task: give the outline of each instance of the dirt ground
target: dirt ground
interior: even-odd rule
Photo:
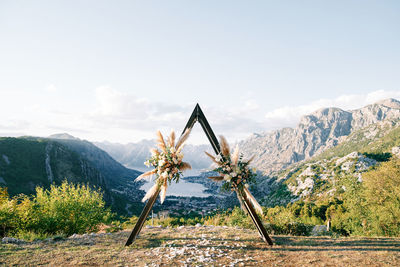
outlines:
[[[0,243],[0,265],[7,266],[24,265],[81,266],[400,266],[400,238],[348,238],[273,236],[274,245],[270,246],[263,242],[255,230],[221,227],[203,226],[201,227],[187,227],[169,228],[153,227],[143,229],[138,239],[129,247],[124,246],[130,231],[126,231],[110,234],[93,234],[77,235],[64,239],[17,243]]]

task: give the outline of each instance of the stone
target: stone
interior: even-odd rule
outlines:
[[[397,157],[400,158],[400,147],[393,147],[392,150],[392,154]]]
[[[328,233],[327,228],[327,226],[325,225],[315,225],[311,233],[312,236],[316,236],[325,235]]]
[[[24,241],[16,238],[10,237],[3,237],[2,239],[2,243],[17,244],[23,244],[27,242]]]

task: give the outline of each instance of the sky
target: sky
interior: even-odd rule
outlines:
[[[43,136],[66,132],[82,139],[125,143],[154,138],[158,128],[167,134],[172,129],[181,132],[197,102],[199,103],[216,134],[223,134],[232,142],[239,141],[256,132],[296,126],[301,116],[323,107],[335,106],[346,110],[358,108],[385,98],[400,98],[400,1],[394,1],[186,1],[106,1],[96,0],[74,1],[14,1],[0,0],[0,136],[32,135]],[[197,125],[191,143],[207,143],[206,139]]]

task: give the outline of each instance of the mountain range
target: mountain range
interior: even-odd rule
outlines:
[[[393,99],[387,99],[358,109],[346,111],[338,108],[324,108],[302,117],[296,127],[255,134],[238,143],[245,158],[255,157],[252,163],[258,170],[257,186],[250,187],[253,194],[264,205],[273,206],[304,198],[314,199],[341,194],[341,178],[350,175],[362,181],[362,174],[394,155],[400,154],[400,101]],[[46,138],[38,137],[0,138],[0,185],[7,187],[12,196],[20,193],[31,194],[36,186],[48,187],[52,183],[59,184],[64,178],[72,182],[87,183],[102,189],[108,204],[120,214],[137,214],[143,206],[140,200],[145,192],[139,188],[143,184],[133,181],[141,172],[134,169],[144,170],[143,162],[151,155],[149,151],[155,144],[155,140],[144,140],[126,145],[107,142],[91,142],[79,139],[67,134],[57,134]],[[193,169],[210,170],[210,160],[205,156],[204,151],[212,152],[210,145],[187,145],[184,150],[185,160],[192,164]],[[206,179],[206,175],[200,175],[191,182],[201,183],[208,189],[208,193],[218,194],[218,187]]]
[[[393,99],[387,99],[358,109],[346,111],[338,108],[323,108],[301,118],[297,126],[293,128],[285,128],[268,132],[254,134],[239,143],[240,151],[244,154],[244,158],[255,157],[252,163],[258,170],[262,171],[267,175],[271,175],[301,161],[306,160],[342,143],[351,138],[351,134],[361,129],[380,123],[393,124],[390,128],[396,126],[400,119],[400,101]],[[138,169],[143,168],[143,163],[150,155],[149,151],[155,144],[155,140],[143,140],[136,143],[122,144],[106,142],[95,142],[94,144],[108,153],[114,158],[125,166]],[[210,159],[204,155],[204,151],[212,152],[210,145],[187,145],[184,151],[185,159],[192,164],[195,169],[206,169],[210,167]],[[372,135],[376,130],[368,129]]]
[[[302,117],[298,125],[293,128],[287,128],[253,135],[239,143],[240,149],[244,154],[244,158],[255,157],[252,163],[260,172],[256,186],[252,188],[254,195],[266,205],[271,206],[283,204],[296,199],[323,196],[327,192],[333,193],[334,184],[344,175],[350,174],[357,177],[361,177],[363,172],[379,163],[381,155],[385,158],[386,153],[390,153],[400,145],[400,127],[400,101],[393,99],[387,99],[358,109],[346,111],[338,108],[324,108]],[[150,155],[148,151],[153,145],[155,141],[143,141],[138,143],[126,145],[105,143],[95,143],[109,153],[126,166],[140,164]],[[203,151],[207,146],[192,146],[185,155],[185,159],[195,166],[196,163],[203,168],[209,167],[209,161],[204,155]],[[199,175],[195,180],[208,188],[208,192],[217,191],[218,187],[207,181],[206,175]]]
[[[94,142],[94,144],[109,154],[120,163],[129,168],[141,170],[145,168],[144,162],[151,156],[150,149],[156,146],[156,140],[143,140],[137,143],[133,143],[123,144],[107,142]],[[205,155],[204,151],[211,153],[212,149],[210,145],[196,145],[188,144],[183,148],[183,152],[185,156],[185,160],[191,164],[193,169],[200,170],[206,169],[210,167],[211,163],[209,158]]]
[[[347,111],[337,108],[324,108],[302,117],[298,125],[294,128],[287,128],[259,134],[255,134],[240,143],[240,147],[245,157],[255,156],[253,163],[258,169],[270,175],[300,161],[305,160],[317,155],[330,148],[334,147],[343,142],[354,132],[368,126],[381,122],[389,122],[397,125],[400,118],[400,102],[394,99],[387,99],[365,107],[358,109]]]

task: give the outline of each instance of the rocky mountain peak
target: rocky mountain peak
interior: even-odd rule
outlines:
[[[309,115],[306,115],[301,118],[300,123],[299,125],[303,125],[307,127],[309,126],[325,128],[330,128],[339,122],[346,121],[351,117],[351,113],[338,108],[323,108],[314,112]]]
[[[395,109],[400,109],[400,101],[397,100],[392,98],[388,98],[390,99],[386,99],[376,102],[377,105],[380,105]]]

